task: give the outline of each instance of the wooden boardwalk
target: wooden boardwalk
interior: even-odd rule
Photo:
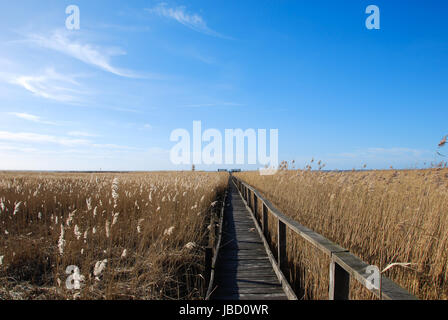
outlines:
[[[214,291],[211,298],[215,300],[287,300],[287,296],[284,292],[269,259],[262,241],[258,233],[253,220],[251,214],[248,210],[235,185],[231,182],[229,188],[229,192],[224,213],[224,221],[222,238],[215,273]]]
[[[350,281],[356,281],[380,299],[395,300],[416,300],[414,296],[387,277],[381,275],[379,288],[372,285],[372,266],[342,247],[285,215],[278,210],[270,201],[266,199],[255,189],[236,177],[231,176],[225,206],[221,209],[220,220],[224,219],[224,223],[219,223],[219,235],[214,248],[207,248],[206,255],[206,267],[210,272],[206,299],[223,300],[297,300],[298,298],[281,270],[287,263],[287,252],[286,248],[288,239],[287,232],[292,232],[299,236],[320,251],[330,259],[329,269],[328,300],[348,300],[350,296]],[[274,256],[269,244],[271,235],[266,239],[266,230],[271,230],[276,226],[276,256]],[[211,224],[216,228],[216,224],[212,220]],[[252,212],[256,213],[257,217],[252,216]],[[246,201],[251,208],[246,207]]]

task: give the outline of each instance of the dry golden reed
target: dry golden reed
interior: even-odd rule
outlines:
[[[384,274],[421,299],[448,299],[448,169],[365,171],[339,172],[329,172],[306,170],[286,170],[286,167],[273,176],[260,176],[258,172],[243,172],[236,175],[257,189],[287,215],[304,225],[346,248],[368,263],[376,265],[382,270],[392,263],[402,263],[386,270]],[[322,253],[288,232],[289,276],[293,281],[300,298],[309,299],[328,299],[328,262]],[[352,288],[351,299],[369,299],[373,297],[352,280]],[[274,227],[271,231],[275,234],[276,220],[269,224]]]
[[[189,172],[100,174],[96,173],[10,173],[0,173],[0,299],[185,299],[201,299],[204,295],[204,247],[209,244],[209,233],[207,226],[211,210],[217,210],[216,201],[223,193],[227,185],[228,174],[222,173]],[[80,290],[69,290],[66,286],[66,268],[72,265],[77,266],[83,281]]]

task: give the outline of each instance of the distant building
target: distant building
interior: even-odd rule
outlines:
[[[218,172],[227,172],[227,169],[218,169]]]

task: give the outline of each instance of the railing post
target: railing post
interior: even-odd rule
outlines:
[[[350,276],[348,272],[347,272],[332,259],[330,266],[330,272],[329,295],[329,300],[349,300],[349,290]]]
[[[268,210],[267,206],[263,203],[262,214],[262,227],[263,233],[266,238],[267,241],[270,242],[268,238]]]
[[[277,247],[278,251],[278,264],[280,269],[285,267],[286,263],[286,226],[279,218],[278,221],[278,227],[277,231],[278,239],[278,243]]]
[[[258,198],[254,192],[254,206],[253,211],[257,221],[259,221],[258,212],[257,214],[258,208]]]
[[[211,276],[212,266],[213,252],[213,248],[209,247],[206,247],[205,250],[205,287],[206,289],[209,285]]]

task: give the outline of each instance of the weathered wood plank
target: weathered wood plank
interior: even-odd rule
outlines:
[[[256,263],[259,260],[263,261],[264,260],[269,263],[269,259],[268,257],[258,256],[251,256],[247,257],[241,256],[230,256],[226,257],[226,262],[229,261],[231,262],[236,261],[241,262],[243,263],[247,261]]]
[[[277,249],[278,265],[280,269],[286,265],[287,258],[286,255],[286,225],[280,220],[278,220],[277,236],[278,242]]]
[[[342,268],[348,273],[362,284],[367,287],[368,282],[368,278],[372,274],[366,272],[369,265],[360,259],[356,256],[349,252],[342,252],[333,254],[332,259]],[[381,295],[383,299],[392,300],[417,300],[417,298],[395,283],[386,277],[383,276],[381,282]],[[372,288],[370,291],[374,293],[375,295],[380,296],[379,290]]]
[[[225,282],[221,283],[220,287],[222,290],[230,288],[257,288],[261,290],[261,288],[264,288],[264,290],[277,289],[281,291],[282,293],[282,287],[278,283],[278,281],[272,282],[273,281],[242,282],[243,281],[238,282],[228,281],[229,282]]]
[[[251,279],[256,282],[261,281],[266,282],[273,281],[277,283],[278,283],[278,280],[275,274],[271,272],[260,270],[257,271],[253,272],[237,272],[229,273],[221,272],[219,276],[216,277],[216,279],[229,280],[229,277],[233,281],[237,283],[240,282],[244,282],[251,281]],[[253,276],[255,272],[257,276],[257,278],[252,278]]]
[[[240,294],[242,295],[236,294],[227,294],[229,295],[224,295],[216,299],[217,300],[287,300],[287,297],[283,294]]]
[[[343,268],[333,261],[332,261],[330,265],[329,296],[329,300],[349,300],[349,294],[350,274],[346,272]]]

